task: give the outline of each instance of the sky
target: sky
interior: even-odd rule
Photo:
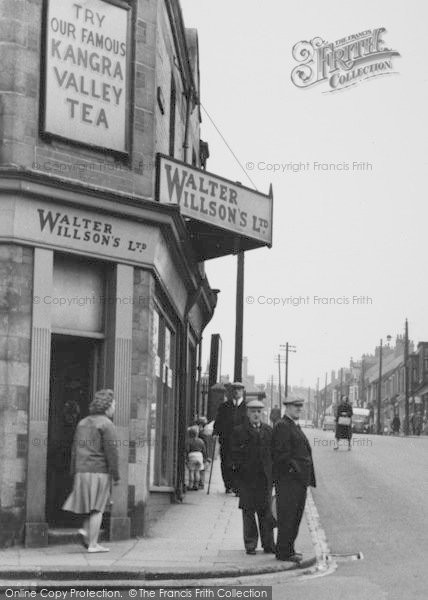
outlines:
[[[358,4],[336,0],[286,3],[282,0],[215,0],[181,0],[185,26],[198,28],[200,56],[201,101],[259,191],[267,194],[271,183],[274,191],[273,247],[252,250],[245,253],[244,355],[249,358],[249,370],[260,384],[278,376],[274,359],[285,342],[295,345],[298,351],[290,356],[289,385],[316,386],[317,377],[323,385],[325,375],[374,350],[380,339],[403,333],[405,317],[409,320],[409,336],[415,343],[428,339],[428,279],[426,266],[428,213],[426,202],[428,147],[428,70],[426,66],[426,28],[428,5],[424,2],[393,0],[363,1]],[[296,86],[290,76],[297,63],[291,54],[294,44],[320,37],[328,43],[381,26],[387,30],[381,35],[385,45],[401,55],[392,59],[394,74],[371,78],[331,94],[327,81],[304,89]],[[235,318],[236,256],[206,261],[206,272],[212,287],[221,289],[215,315],[203,334],[206,365],[211,334],[220,333],[223,342],[222,373],[233,375]],[[203,111],[201,138],[210,144],[209,171],[253,187]],[[286,163],[309,163],[309,168],[291,170]],[[353,162],[371,163],[363,170],[353,170]],[[315,297],[339,299],[326,305]],[[304,302],[290,304],[290,298],[305,298]],[[317,167],[313,164],[334,164],[336,168]],[[366,297],[365,304],[355,302],[353,297]]]

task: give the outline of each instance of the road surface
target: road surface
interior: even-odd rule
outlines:
[[[274,586],[274,600],[386,600],[428,600],[428,437],[410,438],[370,435],[354,435],[352,449],[349,453],[343,446],[339,451],[333,451],[333,433],[312,429],[304,429],[313,449],[318,485],[313,495],[327,539],[330,551],[335,554],[348,554],[363,553],[363,560],[338,561],[337,571],[323,577],[303,579]]]

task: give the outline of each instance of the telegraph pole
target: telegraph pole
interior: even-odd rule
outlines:
[[[277,357],[278,365],[279,383],[279,404],[281,407],[281,367],[280,369],[281,361],[281,357],[279,353]]]
[[[382,355],[383,341],[381,338],[380,342],[379,357],[379,380],[377,392],[377,434],[380,435],[381,433],[381,423],[380,419],[381,413],[381,398],[382,376]]]
[[[271,399],[270,397],[271,403],[271,411],[273,407],[273,375],[271,375],[271,395],[270,393]]]
[[[288,361],[289,345],[287,341],[286,345],[285,358],[285,385],[284,383],[285,389],[285,399],[287,399],[288,395]]]
[[[285,393],[285,400],[288,396],[288,360],[289,352],[296,352],[296,347],[292,345],[291,346],[288,342],[284,345],[280,345],[280,348],[285,349],[285,381],[284,385]]]
[[[315,404],[315,426],[319,428],[319,423],[320,403],[320,379],[318,376],[317,381],[317,394]]]
[[[363,354],[361,362],[360,382],[361,394],[361,398],[359,398],[359,401],[358,406],[363,407],[365,403],[365,359]]]
[[[404,431],[405,435],[409,435],[409,378],[409,347],[408,326],[408,322],[407,317],[405,320],[404,361],[405,388],[405,420]]]
[[[325,415],[327,407],[327,387],[328,383],[327,382],[328,376],[326,371],[325,376],[325,388],[324,401],[323,414],[323,418],[325,418]]]

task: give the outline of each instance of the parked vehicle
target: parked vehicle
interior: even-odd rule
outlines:
[[[322,430],[325,431],[330,430],[334,431],[336,427],[335,417],[331,415],[326,415],[324,418],[322,426]]]
[[[363,408],[353,408],[352,425],[352,431],[356,433],[370,433],[370,410]]]

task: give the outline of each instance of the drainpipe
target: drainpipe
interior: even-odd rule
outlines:
[[[186,113],[185,132],[183,146],[184,151],[183,154],[183,161],[187,163],[188,145],[188,141],[190,125],[190,118],[195,106],[196,106],[195,97],[193,93],[192,87],[188,87],[185,93],[186,103]]]

